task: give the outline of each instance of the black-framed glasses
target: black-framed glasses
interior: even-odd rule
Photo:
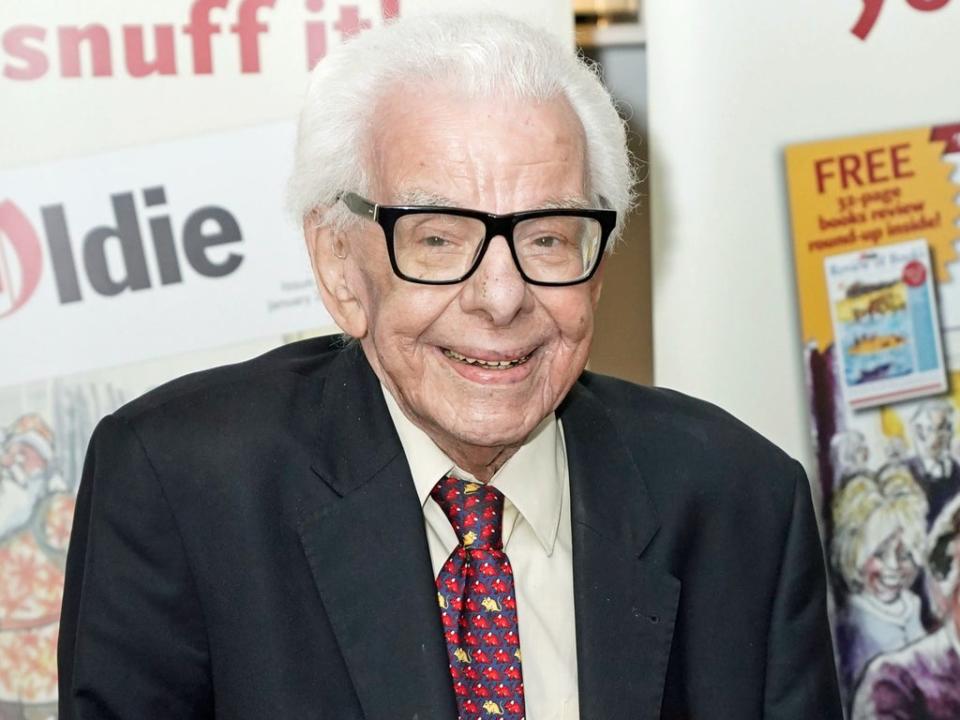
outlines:
[[[615,210],[570,208],[534,210],[500,215],[462,208],[422,206],[389,206],[375,204],[352,192],[345,192],[338,197],[355,214],[378,223],[383,231],[393,272],[399,277],[410,282],[439,285],[454,284],[468,279],[480,265],[493,238],[500,236],[505,238],[518,271],[527,283],[545,286],[566,286],[588,281],[597,270],[608,240],[616,225]]]

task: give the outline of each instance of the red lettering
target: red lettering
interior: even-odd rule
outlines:
[[[385,20],[388,20],[394,18],[399,17],[400,13],[400,0],[381,0],[381,5],[382,15]]]
[[[907,0],[908,4],[915,9],[926,12],[938,10],[946,6],[951,0]]]
[[[862,0],[864,6],[860,17],[851,32],[862,40],[866,39],[876,23],[883,7],[884,0]],[[906,0],[910,7],[923,12],[935,11],[944,8],[952,0]]]
[[[210,24],[210,13],[212,9],[217,8],[224,9],[230,0],[195,0],[190,10],[190,23],[183,28],[183,32],[191,37],[194,70],[195,74],[209,74],[213,73],[211,41],[211,35],[220,31],[220,26]]]
[[[131,77],[143,77],[151,74],[170,75],[176,74],[174,35],[174,27],[170,25],[158,25],[154,27],[154,36],[155,54],[153,59],[149,61],[145,58],[144,45],[144,27],[126,24],[123,28],[126,67]]]
[[[863,11],[855,26],[851,30],[852,33],[862,40],[865,40],[878,20],[885,0],[863,0]]]
[[[826,165],[835,163],[835,158],[830,157],[821,159],[815,161],[814,165],[817,182],[818,191],[819,195],[824,193],[826,180],[829,178],[835,177],[835,173],[826,171]]]
[[[0,203],[0,227],[7,243],[0,243],[0,267],[5,279],[5,287],[0,290],[8,295],[10,305],[0,313],[0,317],[12,314],[27,302],[36,290],[42,275],[43,259],[39,237],[28,219],[13,202],[6,200]],[[4,244],[12,249],[16,264],[19,268],[19,289],[15,290],[4,253]]]
[[[238,35],[240,45],[241,73],[260,73],[259,35],[267,31],[267,25],[258,21],[258,13],[261,8],[266,7],[272,8],[276,0],[243,0],[239,9],[237,23],[231,26],[230,30]]]
[[[340,19],[334,23],[334,27],[340,34],[342,39],[344,40],[358,33],[362,30],[369,29],[372,23],[368,20],[361,20],[358,7],[355,5],[342,5],[340,8]]]
[[[241,73],[259,73],[262,69],[261,37],[269,31],[269,23],[261,9],[274,9],[278,0],[189,0],[189,21],[181,26],[170,24],[143,25],[127,24],[111,29],[102,24],[62,25],[52,29],[27,24],[0,28],[0,76],[14,80],[36,80],[48,74],[54,62],[54,39],[47,43],[49,33],[55,33],[59,63],[60,76],[65,78],[113,76],[113,48],[124,54],[115,58],[131,78],[176,75],[179,69],[177,32],[181,32],[189,38],[194,75],[211,75],[214,71],[213,36],[229,31],[238,37]],[[341,0],[331,4],[321,0],[302,0],[308,11],[321,15],[305,21],[306,58],[309,70],[327,54],[332,30],[344,40],[373,26],[371,19],[362,15],[360,10],[376,12],[370,7]],[[387,21],[400,16],[400,0],[380,0],[379,7],[383,20]],[[235,22],[228,26],[224,14],[232,6],[237,9]],[[338,14],[335,20],[320,13],[325,10]],[[123,35],[113,38],[113,31]]]
[[[867,168],[867,175],[869,183],[885,182],[891,178],[888,176],[879,176],[879,171],[886,167],[884,160],[879,157],[884,154],[886,148],[874,148],[866,151],[865,155]]]
[[[911,170],[905,170],[905,166],[911,161],[909,155],[903,154],[911,148],[909,142],[891,146],[890,151],[894,175],[897,178],[906,178],[915,176],[915,172]]]
[[[851,154],[839,156],[841,185],[845,189],[849,188],[850,181],[858,185],[862,185],[863,183],[859,175],[861,164],[861,160],[859,156]]]
[[[4,51],[13,58],[22,61],[22,65],[18,67],[10,64],[4,65],[3,74],[7,78],[15,80],[32,80],[42,77],[48,70],[49,64],[46,56],[41,48],[31,46],[31,41],[42,42],[46,35],[46,30],[42,27],[31,25],[10,27],[3,35],[2,44]]]
[[[312,70],[316,63],[325,57],[327,49],[326,28],[326,23],[322,21],[308,21],[306,25],[307,61],[307,69]]]
[[[312,70],[316,63],[325,57],[327,49],[327,30],[325,21],[309,21],[305,24],[307,52],[307,69]],[[307,10],[313,12],[319,12],[323,10],[325,0],[306,0]]]
[[[814,163],[818,194],[824,194],[829,179],[839,177],[840,186],[845,190],[852,185],[860,186],[884,183],[897,179],[911,178],[916,174],[908,168],[911,159],[909,153],[910,143],[904,143],[886,147],[869,148],[861,154],[852,153],[818,159]],[[834,170],[835,164],[838,168],[839,174]]]
[[[108,76],[112,75],[112,67],[109,32],[102,24],[92,24],[84,27],[58,27],[58,38],[60,53],[60,60],[61,76],[66,77],[81,77],[81,66],[80,49],[82,42],[89,45],[92,64],[92,76]]]
[[[933,128],[931,134],[931,141],[945,143],[944,154],[960,153],[960,124],[954,124],[952,125],[942,125]]]

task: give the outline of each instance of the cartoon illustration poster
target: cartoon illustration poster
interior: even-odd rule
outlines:
[[[216,350],[192,353],[0,389],[0,720],[47,720],[57,717],[57,663],[56,652],[65,563],[76,493],[89,438],[98,420],[128,401],[179,374],[253,356],[298,337],[292,335],[247,342]]]
[[[923,239],[871,249],[829,256],[824,261],[837,357],[840,365],[840,379],[846,401],[854,410],[944,392],[947,388],[928,245]]]
[[[822,513],[832,581],[837,657],[848,717],[860,719],[960,717],[960,672],[958,632],[960,617],[960,269],[955,244],[960,238],[960,124],[794,145],[786,150],[796,276],[808,393],[823,504]]]

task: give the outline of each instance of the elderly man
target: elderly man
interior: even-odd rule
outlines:
[[[411,19],[363,35],[317,67],[303,114],[290,196],[304,229],[323,302],[352,342],[324,339],[286,347],[250,362],[195,375],[154,391],[103,421],[92,440],[71,550],[61,643],[61,717],[428,719],[840,718],[826,617],[823,563],[805,477],[799,465],[721,411],[688,398],[585,373],[605,255],[631,198],[631,175],[622,124],[597,77],[565,48],[523,24],[491,17]]]

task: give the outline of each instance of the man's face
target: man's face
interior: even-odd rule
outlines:
[[[370,221],[348,237],[351,259],[346,272],[366,315],[367,332],[360,342],[375,371],[408,415],[442,447],[499,447],[520,443],[560,402],[585,366],[593,330],[593,314],[600,290],[599,273],[591,282],[569,287],[534,287],[522,281],[503,238],[494,238],[478,270],[464,283],[446,286],[419,285],[399,279],[391,271],[381,229]],[[371,144],[371,162],[375,180],[371,200],[383,204],[409,204],[409,198],[435,196],[450,205],[496,213],[530,210],[575,199],[585,201],[585,151],[581,125],[566,101],[468,100],[445,86],[433,86],[391,94],[378,106]],[[508,362],[506,369],[492,369],[472,361]]]

